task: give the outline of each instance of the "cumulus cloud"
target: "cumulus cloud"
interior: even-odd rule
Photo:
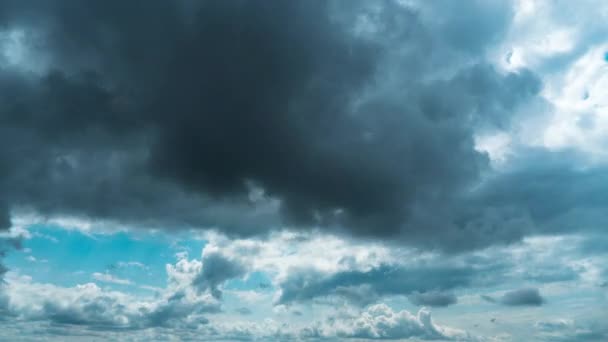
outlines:
[[[192,285],[193,280],[201,270],[201,261],[182,259],[175,264],[167,266],[167,288],[157,289],[154,297],[141,297],[133,294],[101,288],[94,283],[85,283],[70,287],[63,287],[50,284],[33,282],[31,278],[11,273],[0,296],[0,311],[8,317],[17,317],[26,322],[45,322],[65,328],[62,334],[87,334],[91,331],[128,331],[157,328],[187,331],[199,329],[209,323],[208,315],[221,312],[221,303],[209,293],[200,293]],[[106,273],[93,273],[93,278],[99,281],[123,285],[129,285],[134,283]]]
[[[323,325],[304,329],[301,334],[307,337],[327,337],[369,339],[407,339],[414,338],[426,340],[476,340],[473,336],[464,331],[441,326],[434,323],[428,310],[421,308],[417,315],[413,315],[407,311],[395,311],[385,304],[377,304],[370,307],[356,316],[331,318]]]
[[[5,309],[9,313],[30,320],[46,321],[62,325],[75,325],[95,330],[140,329],[157,327],[190,329],[209,323],[205,315],[220,312],[220,303],[209,295],[200,295],[189,285],[192,275],[187,272],[191,269],[182,260],[182,265],[176,265],[170,275],[168,288],[164,289],[154,298],[141,298],[121,292],[102,289],[93,283],[80,284],[73,287],[63,287],[32,282],[29,277],[13,275],[4,288],[6,302]],[[106,274],[99,273],[97,278],[102,281],[123,284],[127,284]]]
[[[228,322],[216,321],[212,324],[208,316],[219,311],[218,303],[211,297],[194,297],[197,291],[190,291],[183,282],[194,274],[192,267],[182,260],[176,267],[167,289],[159,298],[140,299],[120,292],[105,290],[92,283],[84,284],[66,288],[48,284],[33,283],[28,277],[12,276],[7,290],[10,300],[7,306],[10,313],[16,314],[30,322],[48,322],[55,325],[56,333],[60,335],[86,336],[101,331],[107,331],[106,337],[111,335],[113,331],[123,331],[124,336],[131,336],[136,340],[144,339],[134,331],[145,330],[158,338],[164,335],[162,331],[149,329],[170,328],[170,336],[196,336],[207,339],[235,339],[242,340],[311,338],[314,330],[324,338],[340,338],[400,339],[413,337],[434,340],[472,340],[472,336],[461,330],[449,328],[435,324],[426,309],[421,309],[417,316],[405,311],[394,311],[384,304],[372,306],[356,316],[343,315],[303,328],[270,320],[262,322]],[[241,315],[248,315],[250,311],[243,307],[238,310]],[[54,335],[50,330],[44,330],[47,334]],[[184,276],[177,280],[177,274]]]

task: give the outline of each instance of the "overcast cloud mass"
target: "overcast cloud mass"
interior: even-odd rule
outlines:
[[[608,5],[602,1],[512,0],[482,1],[362,0],[292,1],[270,0],[82,1],[0,0],[0,340],[143,340],[305,340],[608,341],[608,148]]]

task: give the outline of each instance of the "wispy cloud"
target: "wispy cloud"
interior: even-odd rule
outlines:
[[[125,279],[123,279],[107,273],[102,273],[96,272],[92,274],[92,278],[99,281],[109,283],[124,285],[133,285],[132,281]]]

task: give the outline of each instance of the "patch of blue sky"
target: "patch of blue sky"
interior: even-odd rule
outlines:
[[[131,288],[131,292],[139,292],[142,287],[165,287],[167,278],[165,265],[169,263],[175,263],[176,253],[187,252],[190,257],[199,257],[205,241],[190,237],[181,239],[178,234],[170,236],[166,233],[132,232],[121,232],[110,234],[88,234],[75,230],[67,230],[57,226],[45,225],[31,225],[28,229],[32,237],[23,241],[23,248],[8,255],[5,261],[8,267],[32,278],[34,282],[50,283],[60,286],[71,286],[88,282],[96,282],[101,286],[124,290]],[[135,285],[120,284],[94,279],[93,273],[109,274],[116,279],[126,280]]]

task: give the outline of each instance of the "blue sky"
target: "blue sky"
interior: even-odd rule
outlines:
[[[262,1],[149,1],[144,4],[114,0],[36,2],[0,0],[0,341],[502,341],[608,341],[608,70],[608,3],[604,1],[510,0]]]
[[[93,272],[111,274],[119,278],[127,278],[134,283],[154,287],[166,287],[165,264],[175,261],[177,253],[199,254],[205,244],[204,240],[197,240],[190,237],[186,240],[176,240],[174,236],[169,237],[163,233],[132,233],[120,232],[109,234],[86,234],[77,230],[65,230],[58,226],[48,225],[34,225],[27,228],[32,237],[24,241],[21,249],[16,253],[10,253],[5,261],[15,269],[32,270],[32,280],[40,282],[49,282],[62,286],[71,286],[91,280]],[[110,286],[120,284],[106,284]]]

